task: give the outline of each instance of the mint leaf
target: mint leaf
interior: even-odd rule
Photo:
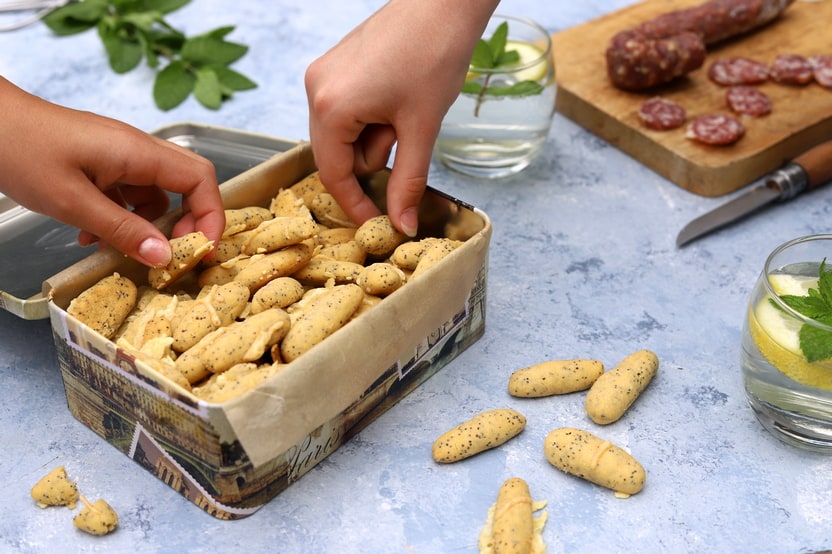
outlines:
[[[832,270],[826,271],[826,258],[821,263],[819,271],[819,283],[818,281],[819,294],[829,306],[832,306]]]
[[[510,86],[491,86],[488,90],[488,94],[494,96],[523,96],[539,94],[542,90],[543,86],[536,82],[527,80],[518,82]]]
[[[200,103],[210,109],[216,109],[236,91],[248,90],[258,87],[253,80],[227,67],[247,53],[248,46],[224,40],[236,27],[225,26],[191,38],[176,29],[164,19],[165,15],[188,4],[191,0],[76,0],[50,13],[43,21],[58,37],[75,34],[97,27],[110,67],[119,74],[132,70],[145,59],[149,67],[158,70],[153,86],[153,96],[157,106],[163,110],[168,110],[180,104],[193,92]]]
[[[182,59],[195,64],[217,64],[228,65],[243,56],[249,50],[246,46],[225,41],[224,37],[234,29],[234,27],[224,27],[186,40],[182,47],[181,54]]]
[[[66,36],[80,33],[95,27],[100,19],[108,12],[108,0],[85,0],[82,2],[70,3],[47,14],[43,19],[44,23],[56,34],[60,36]]]
[[[139,13],[128,13],[119,18],[121,23],[126,27],[130,25],[134,26],[135,28],[149,33],[153,28],[154,25],[160,22],[164,22],[163,17],[161,12],[141,12]]]
[[[470,65],[475,68],[490,68],[494,67],[494,57],[488,42],[482,39],[479,39],[472,54]]]
[[[249,90],[257,87],[257,84],[247,77],[233,70],[226,67],[221,66],[219,67],[215,67],[214,70],[221,84],[232,91],[238,91]]]
[[[179,105],[184,102],[193,90],[196,79],[194,75],[187,70],[184,64],[180,61],[176,61],[171,63],[159,72],[156,77],[153,90],[154,101],[159,108],[166,111],[171,109]]]
[[[816,327],[804,324],[801,328],[799,334],[800,347],[807,359],[811,363],[816,362],[832,358],[832,332],[827,331]],[[826,325],[832,325],[832,318],[827,318]]]
[[[493,34],[488,40],[488,44],[492,55],[492,65],[489,67],[495,67],[500,65],[500,60],[505,51],[508,33],[508,23],[504,21],[497,28]]]
[[[779,298],[792,309],[811,319],[816,319],[830,313],[830,306],[820,297],[811,295],[811,291],[815,289],[810,289],[810,294],[806,296],[784,295]]]
[[[101,40],[107,53],[109,64],[113,71],[119,74],[123,74],[137,67],[141,61],[144,53],[141,43],[136,40],[125,37],[118,25],[107,25],[106,20],[102,20],[98,27]]]
[[[520,59],[519,53],[515,50],[510,50],[502,53],[497,60],[495,66],[500,67],[515,65],[519,63]]]
[[[788,295],[779,296],[781,300],[788,306],[799,313],[824,325],[832,327],[832,270],[826,270],[826,259],[823,259],[819,267],[818,288],[809,288],[806,296]],[[812,363],[832,358],[832,332],[804,323],[799,330],[799,341],[800,347],[807,360]]]
[[[170,13],[188,4],[191,0],[143,0],[141,3],[146,11],[158,11],[164,13]]]
[[[196,71],[196,80],[193,89],[194,94],[197,100],[204,106],[210,109],[218,109],[222,101],[223,94],[222,93],[220,81],[215,72],[209,68],[203,68]]]

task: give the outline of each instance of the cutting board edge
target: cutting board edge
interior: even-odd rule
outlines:
[[[717,197],[729,194],[782,166],[787,161],[816,145],[832,137],[832,116],[822,120],[798,133],[787,137],[767,149],[742,159],[711,166],[691,164],[664,145],[653,141],[649,136],[614,118],[610,118],[598,107],[586,102],[566,88],[560,87],[557,100],[557,111],[577,124],[590,131],[675,184],[692,193],[708,197]],[[648,148],[653,152],[647,163],[638,154]],[[749,168],[753,168],[755,172],[749,173]],[[749,180],[748,174],[755,175]]]

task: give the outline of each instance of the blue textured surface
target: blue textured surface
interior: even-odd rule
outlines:
[[[697,197],[679,188],[558,114],[543,156],[521,176],[497,182],[479,182],[433,167],[430,184],[483,209],[494,221],[489,270],[487,327],[484,338],[252,517],[236,522],[221,522],[205,514],[72,418],[67,409],[48,322],[28,322],[0,312],[0,471],[5,483],[0,519],[0,551],[33,552],[167,552],[473,552],[486,512],[503,480],[515,475],[528,481],[534,498],[548,500],[549,521],[543,534],[550,552],[808,552],[832,547],[832,458],[783,446],[762,429],[745,403],[739,372],[740,332],[747,296],[767,253],[778,244],[799,235],[831,231],[832,207],[829,190],[812,193],[678,251],[674,238],[684,223],[726,200]],[[191,101],[167,113],[156,110],[151,99],[152,73],[145,68],[120,76],[109,71],[96,34],[54,39],[42,24],[0,36],[0,73],[27,90],[58,103],[115,117],[149,131],[170,123],[192,121],[296,139],[308,138],[304,67],[382,3],[378,1],[278,2],[199,0],[169,18],[190,35],[229,23],[238,27],[231,37],[252,47],[235,68],[258,81],[259,89],[241,93],[215,113]],[[656,351],[662,363],[658,376],[623,419],[603,429],[591,423],[583,412],[583,394],[530,400],[510,398],[505,389],[511,371],[550,358],[592,357],[609,367],[641,347]],[[556,471],[543,457],[543,439],[550,429],[562,426],[586,428],[629,450],[647,468],[647,485],[640,494],[621,501],[606,490]],[[527,415],[528,429],[503,447],[456,464],[441,466],[431,461],[430,446],[439,434],[483,409],[510,406]],[[59,463],[65,465],[86,496],[107,499],[120,515],[119,531],[101,539],[74,530],[68,509],[38,510],[29,496],[30,487]],[[628,4],[623,0],[565,3],[505,0],[499,11],[534,17],[553,33]]]

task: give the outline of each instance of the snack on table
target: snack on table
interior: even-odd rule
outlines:
[[[434,460],[439,463],[452,463],[475,455],[503,444],[523,431],[527,419],[517,411],[510,409],[496,409],[479,413],[472,418],[441,435],[434,443],[432,449],[432,455]]]
[[[620,497],[626,497],[640,492],[645,484],[646,474],[640,463],[628,453],[610,442],[602,439],[587,431],[573,428],[559,428],[550,432],[545,439],[544,452],[547,459],[552,465],[560,470],[612,490]]]
[[[544,554],[547,550],[542,538],[542,531],[548,516],[545,511],[535,518],[533,513],[543,509],[546,505],[545,501],[533,502],[527,483],[522,479],[515,477],[506,480],[500,488],[496,502],[489,508],[486,523],[479,536],[478,545],[481,554]]]
[[[647,386],[656,374],[659,366],[659,361],[655,353],[648,350],[641,350],[629,355],[614,368],[604,373],[594,382],[586,396],[585,403],[586,412],[595,423],[603,425],[612,423],[620,419]]]
[[[79,494],[75,482],[69,480],[64,466],[59,466],[38,481],[31,490],[31,495],[39,507],[44,508],[52,506],[66,506],[73,510],[79,498]]]
[[[508,387],[509,394],[516,397],[534,398],[582,391],[590,388],[593,384],[604,372],[604,367],[601,361],[584,359],[574,359],[570,360],[552,360],[543,362],[515,371],[510,377]]]
[[[103,499],[99,499],[92,503],[82,496],[81,499],[84,505],[80,512],[73,519],[73,525],[79,529],[90,534],[97,535],[105,535],[110,533],[115,530],[118,524],[118,516],[114,509]]]

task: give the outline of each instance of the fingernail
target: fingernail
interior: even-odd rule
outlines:
[[[152,237],[146,239],[140,244],[138,252],[142,259],[149,265],[153,267],[162,267],[168,264],[171,259],[171,252],[169,243]]]
[[[416,236],[418,229],[418,211],[414,208],[409,208],[402,213],[400,221],[402,228],[402,230],[407,236],[412,238]]]

